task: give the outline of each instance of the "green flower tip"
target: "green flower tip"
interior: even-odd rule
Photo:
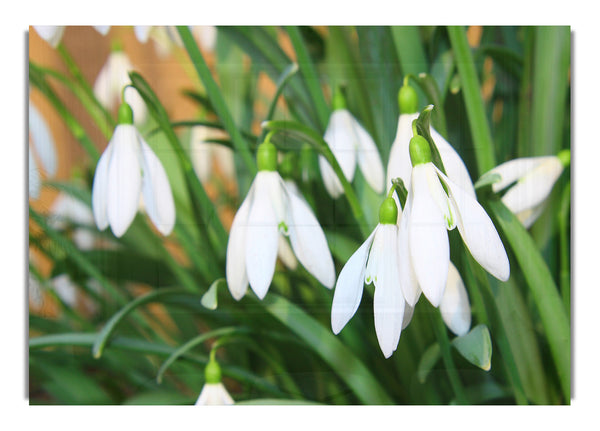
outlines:
[[[419,135],[416,135],[411,138],[409,146],[409,151],[411,159],[412,165],[415,166],[421,164],[428,163],[432,161],[431,150],[428,141],[424,137]]]
[[[282,177],[287,178],[291,178],[298,167],[298,163],[297,156],[294,152],[288,152],[282,159],[279,165],[279,171]]]
[[[398,95],[398,100],[400,112],[402,114],[412,114],[418,112],[418,97],[416,92],[414,88],[406,84],[404,84],[400,89]]]
[[[206,383],[211,384],[215,384],[221,382],[221,370],[219,365],[215,359],[211,358],[208,363],[205,369],[205,377]]]
[[[379,224],[396,224],[397,221],[398,211],[396,203],[394,199],[388,196],[383,202],[380,207],[379,214]]]
[[[111,51],[114,52],[123,51],[123,47],[122,42],[118,39],[113,39],[111,42]]]
[[[567,149],[560,151],[557,155],[557,156],[563,166],[566,167],[570,166],[570,162],[571,158],[570,151],[569,149]]]
[[[347,108],[345,96],[344,95],[341,86],[336,86],[333,96],[332,101],[332,108],[335,112],[335,110],[345,109]]]
[[[258,146],[257,153],[257,166],[259,171],[277,171],[277,149],[268,139]]]
[[[122,103],[119,107],[118,112],[118,124],[133,124],[133,112],[131,107],[126,103]]]

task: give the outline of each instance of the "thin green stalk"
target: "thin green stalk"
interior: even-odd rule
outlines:
[[[455,56],[458,70],[461,80],[461,86],[473,141],[477,163],[478,172],[480,176],[491,169],[496,166],[493,140],[486,116],[486,112],[472,54],[467,40],[466,33],[463,27],[452,26],[448,28],[448,33]]]
[[[317,112],[322,130],[325,130],[328,120],[330,111],[324,97],[321,89],[318,75],[298,28],[293,26],[287,26],[286,30],[294,47],[296,53],[299,66],[310,94],[313,106]]]
[[[570,266],[570,244],[569,240],[570,236],[570,199],[571,188],[569,182],[564,188],[562,196],[560,210],[558,214],[559,237],[560,257],[560,289],[563,302],[565,309],[570,317],[570,308],[571,279],[570,275],[571,271]]]
[[[468,404],[468,400],[452,357],[451,346],[447,331],[439,310],[436,310],[432,319],[434,320],[433,324],[445,367],[451,385],[459,404],[464,405]]]
[[[226,105],[219,88],[213,78],[212,74],[201,53],[188,27],[186,26],[179,26],[178,30],[182,40],[190,58],[194,65],[197,72],[203,83],[209,98],[217,114],[231,138],[237,151],[242,158],[252,176],[256,174],[257,170],[255,162],[251,154],[248,143],[242,136],[236,125],[230,112]]]

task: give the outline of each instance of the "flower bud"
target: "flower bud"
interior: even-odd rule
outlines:
[[[277,148],[268,140],[259,145],[257,152],[257,166],[259,171],[277,171]]]
[[[405,84],[400,89],[398,95],[398,100],[400,112],[402,114],[412,114],[418,112],[418,96],[414,88],[410,86]]]
[[[345,109],[347,108],[346,101],[344,95],[340,86],[337,86],[335,89],[332,100],[332,108],[335,112],[335,110]]]
[[[396,203],[393,198],[387,197],[383,202],[380,207],[379,214],[379,224],[396,224],[398,215],[398,211]]]
[[[428,141],[424,137],[419,135],[416,135],[411,138],[409,146],[409,151],[412,164],[414,166],[421,164],[428,163],[432,161],[431,150]]]
[[[219,383],[221,380],[221,371],[220,367],[215,359],[211,357],[205,369],[205,377],[206,383],[211,384]]]
[[[118,124],[133,124],[133,112],[131,107],[126,103],[122,103],[119,107],[118,112]]]

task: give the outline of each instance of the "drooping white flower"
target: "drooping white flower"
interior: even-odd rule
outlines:
[[[134,70],[131,62],[125,52],[119,49],[111,51],[106,62],[100,71],[95,81],[93,90],[95,95],[98,100],[106,109],[113,110],[120,104],[123,88],[131,83],[128,73]],[[124,92],[125,98],[125,102],[131,106],[135,115],[135,120],[137,124],[143,123],[147,116],[147,109],[143,100],[135,88],[131,87],[127,87]]]
[[[259,170],[246,197],[234,218],[228,240],[226,263],[226,277],[229,289],[233,297],[238,300],[243,297],[249,285],[259,298],[264,298],[272,281],[281,235],[289,236],[292,250],[302,265],[321,283],[329,288],[333,287],[335,276],[334,264],[322,229],[307,203],[289,190],[276,170],[277,156],[275,147],[268,141],[259,146],[257,156]]]
[[[401,250],[408,250],[409,262],[402,262],[402,286],[406,300],[413,307],[421,290],[434,307],[439,306],[445,291],[449,268],[449,244],[447,231],[458,227],[459,232],[471,254],[478,263],[491,274],[502,281],[506,281],[510,273],[509,262],[504,247],[490,218],[475,198],[441,172],[431,161],[431,155],[428,142],[422,137],[417,135],[411,139],[410,154],[413,165],[411,180],[411,185],[399,229],[399,239]],[[446,185],[447,193],[442,185]]]
[[[372,189],[379,193],[384,191],[384,179],[383,166],[376,145],[369,134],[346,108],[344,98],[341,91],[337,90],[334,96],[333,105],[334,109],[331,115],[324,137],[325,142],[327,143],[340,166],[347,180],[351,182],[354,176],[357,163],[366,181]],[[333,169],[323,156],[319,156],[319,164],[324,184],[329,194],[336,199],[344,192],[342,186]]]
[[[417,96],[415,90],[407,84],[400,88],[399,96],[400,114],[398,122],[397,132],[390,153],[387,169],[387,184],[389,185],[393,178],[401,178],[407,189],[410,189],[412,166],[409,153],[409,146],[413,133],[412,124],[419,116],[417,109]],[[467,169],[459,154],[434,128],[430,126],[430,134],[438,150],[447,175],[450,179],[473,197],[475,197],[475,191]]]
[[[224,177],[230,180],[235,180],[235,169],[234,154],[231,148],[226,146],[205,141],[215,139],[226,139],[228,135],[222,130],[199,125],[192,127],[191,133],[191,141],[190,150],[192,163],[196,174],[202,183],[206,183],[211,178],[213,171],[213,165],[215,161]]]
[[[390,357],[396,349],[399,341],[401,332],[408,322],[404,320],[405,306],[405,300],[400,284],[399,261],[407,257],[399,255],[398,236],[396,221],[398,209],[393,198],[389,197],[384,200],[380,212],[380,222],[368,238],[350,258],[345,265],[339,275],[336,285],[332,306],[331,322],[333,333],[338,334],[358,309],[362,297],[363,285],[373,283],[375,287],[374,299],[373,303],[376,335],[381,349],[386,358]]]
[[[492,185],[492,191],[497,192],[507,189],[502,198],[503,203],[512,211],[526,228],[530,227],[543,211],[546,201],[554,185],[562,173],[565,165],[570,163],[570,151],[566,150],[555,156],[533,157],[515,159],[504,163],[489,171],[484,175],[500,174],[501,180]]]
[[[91,250],[94,245],[94,234],[84,226],[94,226],[94,218],[91,209],[85,204],[71,195],[60,192],[50,208],[50,216],[48,219],[48,223],[52,228],[60,230],[65,229],[68,223],[73,223],[77,226],[73,229],[72,238],[74,243],[80,250]]]
[[[161,162],[133,125],[133,115],[128,104],[122,104],[119,110],[119,122],[109,143],[101,157],[96,168],[92,192],[92,204],[94,217],[97,227],[102,230],[109,226],[116,237],[122,236],[131,224],[138,209],[141,194],[146,212],[155,226],[163,235],[167,235],[172,231],[175,221],[175,207],[169,181]]]
[[[234,404],[234,400],[221,382],[221,370],[219,365],[215,359],[215,352],[213,349],[211,352],[209,361],[205,369],[205,383],[197,400],[195,405],[230,405]]]
[[[195,404],[196,405],[233,405],[234,401],[233,399],[226,389],[223,384],[219,382],[220,383],[211,383],[213,384],[206,383],[203,387],[201,392]]]
[[[47,42],[54,48],[56,48],[60,42],[66,26],[33,26],[40,37],[41,37]]]
[[[29,181],[29,196],[35,199],[39,198],[40,186],[40,174],[38,166],[36,162],[36,157],[40,162],[47,176],[51,178],[56,174],[57,166],[57,162],[56,149],[53,138],[46,122],[34,105],[30,101],[29,106],[29,138],[30,148],[28,161]]]

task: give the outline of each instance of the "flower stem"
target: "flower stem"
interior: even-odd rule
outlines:
[[[442,357],[450,383],[455,394],[458,403],[462,405],[468,404],[468,400],[452,357],[451,347],[446,328],[442,319],[439,309],[434,312],[433,321],[434,327],[442,355]]]

